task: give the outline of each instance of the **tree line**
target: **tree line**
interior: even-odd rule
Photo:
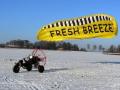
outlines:
[[[120,53],[120,45],[116,46],[112,45],[106,49],[105,49],[103,45],[92,45],[88,44],[87,43],[86,48],[81,48],[76,44],[72,44],[69,42],[52,42],[38,41],[33,43],[28,40],[23,40],[17,39],[19,40],[13,40],[9,41],[4,44],[0,44],[0,47],[5,48],[30,48],[30,49],[34,48],[38,48],[52,50],[64,50],[79,51],[102,51],[106,52],[110,53],[108,52],[113,53]]]
[[[71,42],[50,42],[42,41],[38,41],[34,43],[29,42],[31,41],[26,40],[22,40],[18,39],[19,40],[12,40],[8,42],[7,42],[4,44],[0,44],[0,47],[5,48],[30,48],[30,49],[34,48],[38,48],[52,50],[59,50],[57,49],[62,50],[68,50],[79,51],[80,50],[78,46],[79,45],[74,44],[69,43]]]
[[[79,49],[78,45],[69,43],[70,42],[49,42],[41,41],[39,42],[35,42],[34,44],[34,48],[39,48],[51,50],[59,50],[57,49],[62,50],[68,50],[79,51]]]
[[[106,51],[106,52],[111,53],[120,53],[120,45],[116,46],[115,45],[111,45]]]

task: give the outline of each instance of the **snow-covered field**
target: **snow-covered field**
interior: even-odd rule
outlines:
[[[86,52],[62,51],[43,51],[46,53],[47,59],[47,64],[46,64],[44,73],[40,73],[36,70],[38,69],[33,69],[32,71],[28,72],[24,69],[21,70],[20,73],[13,73],[12,68],[17,60],[22,58],[26,56],[32,52],[32,50],[18,49],[0,49],[0,90],[120,90],[120,56],[118,55],[105,55],[99,52]]]

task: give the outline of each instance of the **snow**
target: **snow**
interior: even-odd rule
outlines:
[[[29,72],[24,69],[21,69],[20,73],[13,73],[12,69],[14,65],[14,63],[18,61],[20,59],[27,56],[28,55],[33,51],[29,49],[0,49],[0,90],[120,90],[120,56],[118,55],[106,55],[100,52],[90,52],[70,51],[50,51],[46,50],[44,51],[47,57],[47,64],[46,64],[44,73],[39,73],[37,69],[33,69],[33,70]]]

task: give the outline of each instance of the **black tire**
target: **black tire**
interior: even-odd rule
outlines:
[[[32,69],[32,64],[27,63],[29,64],[26,66],[27,71],[31,71]]]
[[[35,63],[34,66],[34,68],[37,68],[39,64],[40,63]]]
[[[15,63],[15,66],[13,68],[13,72],[15,73],[19,73],[20,69],[18,62],[16,65]]]
[[[41,73],[43,73],[44,69],[44,66],[40,65],[38,65],[38,71]]]

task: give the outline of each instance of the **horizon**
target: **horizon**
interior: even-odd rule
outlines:
[[[68,43],[66,42],[68,42],[72,44],[72,45],[76,45],[80,48],[85,48],[86,49],[88,44],[91,45],[89,46],[93,48],[94,46],[95,45],[96,45],[97,48],[96,51],[100,45],[102,45],[102,47],[106,49],[110,48],[111,45],[112,47],[112,45],[116,47],[118,47],[120,44],[116,45],[112,44],[108,45],[107,46],[103,44],[91,44],[87,42],[88,43],[84,43],[80,45],[69,41],[60,41],[55,43],[64,42]],[[0,43],[1,44],[6,44],[8,42],[15,40],[28,40],[26,39],[12,39],[14,40],[5,41],[4,43]],[[41,41],[37,41],[37,40],[33,42],[29,40],[28,39],[29,42],[35,44],[33,43],[39,42]],[[44,41],[47,42],[49,41]],[[92,49],[91,48],[91,50],[92,50]]]

